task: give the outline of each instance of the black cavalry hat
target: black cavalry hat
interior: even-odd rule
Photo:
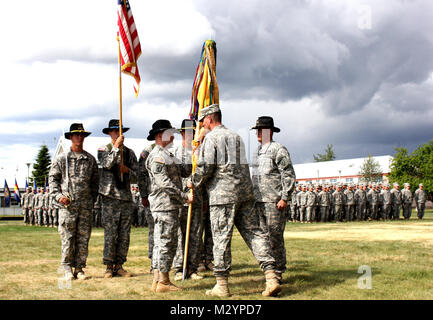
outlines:
[[[171,125],[170,121],[162,119],[161,119],[154,122],[147,138],[147,140],[151,141],[155,140],[155,135],[160,132],[170,129],[177,130]]]
[[[195,130],[196,128],[196,124],[195,120],[185,119],[182,121],[181,128],[178,130],[181,132],[187,130]]]
[[[109,122],[108,127],[103,129],[102,131],[104,134],[108,134],[110,130],[119,130],[120,126],[119,125],[119,120],[117,119],[111,119]],[[123,133],[128,131],[129,129],[130,128],[123,127],[123,125],[122,125],[122,131]]]
[[[90,132],[85,131],[83,125],[80,123],[72,123],[70,127],[70,131],[65,133],[64,135],[66,139],[70,139],[71,135],[75,133],[80,133],[84,135],[84,137],[86,137],[90,135],[92,133]]]
[[[268,128],[272,129],[273,132],[280,132],[280,129],[274,126],[274,122],[272,117],[268,116],[262,116],[258,118],[256,122],[256,126],[251,128],[252,129]]]

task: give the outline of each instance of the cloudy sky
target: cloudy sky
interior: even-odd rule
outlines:
[[[138,63],[142,79],[139,98],[134,97],[131,77],[123,76],[124,124],[132,128],[126,136],[145,139],[152,123],[162,117],[177,125],[188,116],[192,83],[203,42],[210,37],[218,43],[217,76],[220,88],[220,104],[223,111],[223,122],[255,145],[255,136],[248,131],[259,115],[271,115],[282,131],[274,137],[289,149],[294,163],[313,162],[313,154],[323,152],[327,144],[333,144],[337,159],[394,154],[394,147],[407,147],[410,151],[433,138],[433,1],[391,0],[378,1],[308,0],[188,1],[170,0],[148,1],[130,0],[143,51]],[[109,119],[118,118],[117,1],[95,0],[82,2],[61,0],[22,1],[14,2],[12,14],[4,14],[0,20],[3,42],[0,58],[4,67],[0,75],[1,112],[0,117],[0,179],[7,177],[10,186],[15,175],[24,178],[27,174],[26,162],[33,162],[43,142],[53,151],[59,136],[74,122],[81,122],[95,136],[100,136]]]

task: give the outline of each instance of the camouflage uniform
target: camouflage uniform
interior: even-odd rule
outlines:
[[[137,180],[139,188],[141,199],[149,197],[150,191],[150,179],[145,163],[148,156],[151,152],[155,146],[155,144],[150,144],[144,148],[140,155],[138,162],[138,169]],[[154,246],[154,222],[152,214],[149,206],[144,207],[144,212],[145,218],[147,222],[148,228],[148,258],[152,259],[153,252]]]
[[[229,130],[224,125],[218,125],[206,135],[201,146],[196,172],[192,175],[191,180],[194,187],[205,186],[209,197],[210,215],[211,225],[214,244],[213,250],[214,260],[214,276],[219,277],[227,277],[231,269],[231,242],[233,231],[235,225],[263,270],[275,270],[275,260],[270,254],[271,250],[268,236],[259,226],[259,218],[257,213],[254,209],[254,194],[248,165],[245,155],[245,147],[240,136]]]
[[[150,179],[150,192],[149,197],[150,207],[155,225],[154,234],[154,243],[152,259],[152,268],[164,273],[169,271],[172,265],[174,257],[176,253],[178,236],[179,220],[179,211],[182,207],[188,196],[188,192],[183,192],[182,182],[181,177],[188,177],[191,173],[192,166],[179,163],[178,159],[168,149],[156,144],[145,161],[145,167]]]
[[[59,213],[59,231],[62,243],[62,250],[61,265],[67,270],[72,267],[81,268],[85,267],[88,254],[88,244],[91,232],[92,218],[92,207],[98,192],[98,169],[96,160],[89,152],[75,153],[70,151],[67,155],[68,165],[68,172],[69,182],[66,173],[66,158],[65,154],[61,154],[54,159],[49,174],[50,194],[54,195],[56,205],[60,206]],[[58,202],[62,196],[70,195],[71,203],[67,208]]]
[[[410,219],[412,210],[412,206],[413,198],[412,192],[408,189],[404,188],[401,193],[402,197],[402,203],[403,211],[403,215],[406,220]]]
[[[344,193],[346,200],[346,218],[345,216],[346,221],[353,221],[353,220],[355,213],[355,194],[353,190],[347,189],[344,192]]]
[[[93,226],[97,228],[101,228],[102,226],[102,212],[101,199],[101,195],[98,194],[97,198],[93,206],[93,213],[94,219]]]
[[[370,217],[368,218],[374,219],[378,219],[378,215],[377,217],[378,212],[379,198],[379,194],[376,190],[375,188],[371,188],[367,194],[367,198],[370,208]]]
[[[414,198],[416,203],[417,213],[418,218],[421,219],[423,218],[424,214],[426,199],[426,195],[425,191],[419,188],[415,191],[414,196]]]
[[[54,195],[50,193],[49,207],[51,218],[51,226],[53,227],[57,227],[58,225],[58,216],[59,208],[57,204],[56,203]]]
[[[306,222],[306,216],[307,198],[307,192],[306,192],[303,187],[302,189],[297,195],[297,203],[299,211],[299,221],[303,223],[305,220]]]
[[[43,203],[44,199],[43,198],[43,194],[40,192],[39,192],[34,196],[33,203],[35,220],[35,224],[42,226],[43,221],[42,219]]]
[[[270,241],[271,253],[276,262],[276,271],[283,273],[286,269],[286,252],[284,244],[284,231],[286,223],[286,214],[287,208],[278,211],[277,204],[280,200],[289,201],[296,182],[295,174],[289,153],[285,147],[277,142],[272,141],[264,145],[260,145],[253,162],[253,172],[252,179],[256,201],[256,209],[260,222],[260,226],[264,232],[268,234]]]
[[[202,187],[198,189],[194,189],[194,203],[192,204],[190,228],[190,231],[188,243],[187,274],[193,273],[197,271],[200,260],[200,245],[202,240],[203,230],[203,198],[202,194],[203,192]],[[188,208],[189,208],[188,204],[184,204],[179,211],[178,243],[176,253],[173,264],[174,269],[182,272],[183,266],[185,242]],[[174,148],[173,152],[178,161],[183,164],[191,164],[192,160],[192,149],[187,149],[182,146]],[[189,190],[186,184],[187,182],[187,178],[182,178],[182,182],[183,192],[188,193]]]
[[[365,220],[367,197],[365,190],[361,189],[363,188],[361,186],[359,189],[355,191],[355,199],[357,210],[357,219],[358,221],[362,221]]]
[[[306,207],[306,218],[307,222],[312,223],[315,219],[315,211],[317,202],[317,198],[315,192],[314,192],[312,187],[310,187],[310,188],[306,193],[307,202]]]
[[[345,196],[341,190],[340,191],[336,190],[333,194],[332,197],[335,210],[335,220],[338,222],[342,221],[343,215],[343,206],[344,208],[346,202],[345,200]]]
[[[392,210],[392,196],[390,190],[384,188],[381,192],[381,198],[383,207],[382,210],[382,219],[386,220],[391,218]]]
[[[297,192],[296,188],[293,188],[293,190],[291,194],[290,209],[290,220],[293,222],[297,220],[298,219],[297,208],[297,200],[296,195],[297,197]]]
[[[392,203],[393,209],[392,208],[393,219],[398,220],[400,217],[400,209],[402,201],[402,196],[401,191],[394,188],[394,189],[391,190],[392,199]]]
[[[329,218],[329,209],[331,202],[330,195],[328,191],[325,191],[323,190],[319,193],[318,198],[318,204],[320,208],[320,221],[323,222],[327,222]]]
[[[30,196],[29,198],[30,192],[25,192],[21,198],[21,202],[22,210],[24,218],[24,222],[25,224],[29,224],[30,223],[29,208],[29,202]]]
[[[47,192],[45,192],[43,198],[44,198],[43,205],[43,224],[46,226],[48,226],[52,224],[50,212],[50,194]]]
[[[30,192],[28,198],[28,210],[29,220],[29,224],[34,225],[35,225],[36,222],[34,212],[34,200],[35,194],[34,192]]]
[[[105,146],[98,149],[98,159],[102,168],[101,175],[99,182],[99,193],[101,196],[102,222],[104,229],[104,241],[103,264],[108,265],[123,265],[126,261],[129,248],[133,206],[131,191],[130,186],[131,177],[135,175],[138,169],[137,160],[133,151],[125,146],[123,146],[123,162],[125,166],[129,168],[129,173],[124,173],[122,182],[120,172],[121,152],[121,148],[116,148],[110,143]]]

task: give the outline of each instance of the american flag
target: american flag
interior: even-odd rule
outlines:
[[[136,27],[130,6],[128,0],[118,0],[118,25],[119,29],[118,33],[120,48],[120,55],[121,71],[134,77],[138,87],[140,81],[140,77],[137,62],[138,59],[141,54],[141,47]],[[134,88],[136,95],[138,94],[138,89]]]

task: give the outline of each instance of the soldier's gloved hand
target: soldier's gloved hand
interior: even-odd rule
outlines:
[[[143,198],[141,200],[143,206],[145,207],[149,206],[149,202],[147,197]]]
[[[277,204],[277,208],[278,210],[282,210],[286,208],[287,206],[287,202],[284,200],[280,200]]]
[[[124,140],[124,136],[122,135],[120,135],[116,140],[114,144],[114,147],[118,148],[123,145]]]
[[[192,204],[194,201],[194,197],[193,193],[188,193],[188,197],[187,202],[188,204]]]
[[[62,196],[59,200],[60,203],[66,206],[70,204],[70,202],[69,198],[65,197]]]

